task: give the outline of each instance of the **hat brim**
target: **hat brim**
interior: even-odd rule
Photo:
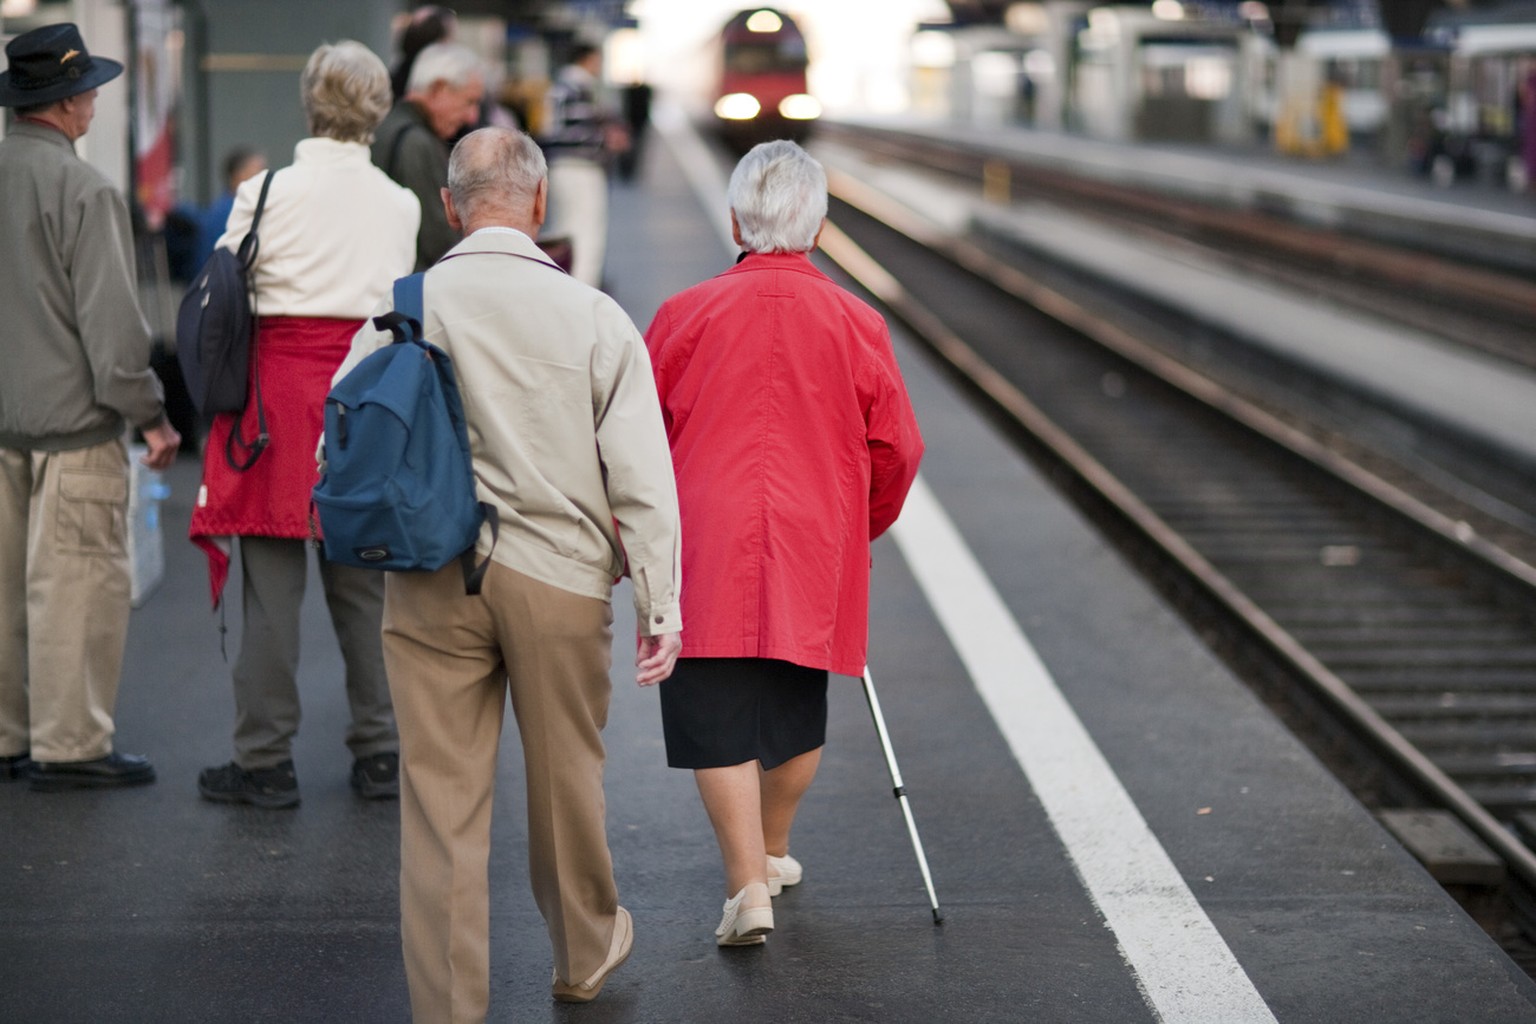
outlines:
[[[124,66],[121,62],[92,55],[91,60],[92,67],[78,79],[66,79],[44,88],[23,90],[13,87],[10,71],[0,72],[0,107],[22,107],[44,105],[97,88],[122,74]]]

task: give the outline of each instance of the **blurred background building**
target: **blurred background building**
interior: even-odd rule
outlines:
[[[1110,140],[1273,150],[1300,159],[1364,160],[1438,181],[1524,189],[1536,66],[1536,0],[1154,0],[1106,4],[1091,0],[841,0],[837,4],[790,0],[775,10],[799,28],[810,116],[920,118],[1074,133]],[[77,21],[94,51],[130,59],[126,87],[105,90],[81,153],[133,193],[149,230],[161,226],[179,204],[208,204],[222,190],[221,159],[236,146],[254,147],[280,166],[304,131],[296,79],[309,52],[322,40],[358,38],[393,63],[400,22],[415,4],[383,0],[0,0],[0,37],[53,21]],[[720,95],[724,25],[745,8],[738,0],[464,0],[456,5],[459,37],[486,57],[494,93],[523,123],[533,125],[548,77],[578,40],[605,46],[607,79],[616,91],[644,83],[706,121]]]

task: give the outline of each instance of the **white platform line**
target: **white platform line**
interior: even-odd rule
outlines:
[[[1153,1012],[1166,1024],[1274,1024],[1275,1019],[1106,762],[944,510],[919,475],[891,533],[1056,830],[1090,896],[1103,915]],[[656,106],[652,122],[668,142],[729,252],[736,252],[725,210],[726,181],[713,157],[676,106],[663,102]]]
[[[1276,1020],[1165,852],[943,509],[921,478],[915,484],[892,534],[1023,771],[1040,799],[1085,886],[1115,936],[1151,1007],[1165,1024],[1243,1024]]]

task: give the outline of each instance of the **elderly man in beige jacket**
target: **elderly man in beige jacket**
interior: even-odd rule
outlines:
[[[386,584],[383,645],[401,741],[402,935],[414,1020],[422,1023],[484,1021],[489,1002],[488,887],[489,826],[503,705],[509,691],[524,747],[532,888],[555,951],[552,996],[560,1001],[589,1002],[631,950],[632,922],[618,901],[604,826],[602,731],[611,696],[611,586],[626,572],[633,582],[637,620],[637,682],[649,686],[669,676],[680,646],[679,520],[672,466],[648,359],[640,334],[613,299],[561,272],[533,243],[547,206],[546,164],[537,146],[523,133],[487,127],[464,138],[453,152],[444,200],[449,220],[466,235],[424,278],[424,332],[454,360],[466,414],[479,497],[496,505],[502,528],[480,596],[468,597],[457,561],[437,573],[391,573]],[[370,324],[361,329],[337,378],[391,338]]]

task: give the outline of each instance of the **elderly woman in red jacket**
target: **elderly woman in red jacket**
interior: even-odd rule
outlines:
[[[756,146],[735,167],[728,193],[734,237],[744,251],[733,269],[674,296],[663,305],[646,334],[674,462],[683,522],[683,649],[673,676],[660,686],[668,764],[693,771],[723,856],[727,899],[715,939],[722,946],[761,944],[774,925],[770,896],[801,880],[802,868],[789,854],[790,831],[799,802],[815,776],[825,736],[828,672],[859,676],[866,661],[870,543],[893,523],[916,473],[923,446],[882,316],[817,271],[809,257],[825,224],[827,189],[823,168],[796,144],[780,140]]]

